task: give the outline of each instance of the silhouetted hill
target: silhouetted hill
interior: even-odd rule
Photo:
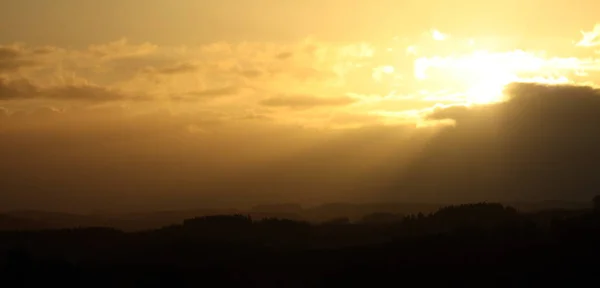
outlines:
[[[391,214],[401,216],[420,213],[429,214],[443,206],[442,204],[424,203],[330,203],[309,207],[303,207],[299,204],[289,203],[279,204],[257,205],[246,211],[239,209],[206,209],[155,211],[119,214],[113,213],[78,214],[31,210],[11,211],[4,214],[23,221],[30,221],[36,225],[43,223],[44,227],[55,229],[83,227],[112,227],[126,231],[137,231],[157,228],[180,223],[189,218],[213,215],[238,214],[250,215],[253,219],[278,218],[306,221],[316,223],[325,222],[337,219],[347,219],[351,221],[362,221],[366,217],[377,216],[374,214]],[[519,202],[509,203],[509,205],[521,211],[533,212],[543,210],[567,209],[569,210],[586,209],[590,207],[590,203],[584,203],[560,201],[545,201],[541,202]]]
[[[549,201],[528,202],[524,201],[518,202],[509,202],[506,204],[518,209],[522,211],[536,211],[558,209],[567,209],[571,210],[586,209],[590,208],[592,204],[585,202],[564,201],[556,200],[547,200]]]
[[[411,214],[415,214],[420,212],[425,213],[430,213],[443,206],[442,204],[420,203],[343,203],[327,203],[325,204],[305,209],[302,214],[309,221],[317,222],[326,221],[341,217],[347,217],[352,221],[358,221],[368,215],[375,213],[388,213],[404,215]]]
[[[402,215],[386,212],[371,213],[354,223],[339,219],[318,224],[305,221],[274,218],[257,219],[245,214],[214,215],[188,218],[178,224],[150,230],[126,233],[115,229],[98,227],[33,231],[0,231],[0,277],[11,287],[38,287],[43,284],[59,287],[195,287],[209,285],[244,287],[345,287],[353,285],[377,287],[386,285],[401,286],[411,282],[421,285],[508,287],[535,287],[553,285],[574,287],[594,279],[587,266],[600,256],[600,214],[595,210],[552,210],[523,213],[512,207],[494,203],[472,203],[442,207],[433,212]]]
[[[47,228],[51,227],[48,224],[43,222],[24,218],[20,218],[9,215],[4,214],[0,214],[0,230],[38,230]]]
[[[272,213],[298,213],[302,212],[303,208],[300,204],[294,203],[284,203],[280,204],[267,204],[257,205],[253,207],[252,207],[251,211],[254,212],[258,212],[265,213],[263,212]]]

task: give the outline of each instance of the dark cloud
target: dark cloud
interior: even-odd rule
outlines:
[[[0,101],[5,100],[16,100],[37,99],[75,101],[83,101],[102,102],[126,100],[143,100],[147,98],[140,96],[133,97],[105,87],[91,85],[87,84],[77,85],[68,85],[46,88],[39,87],[24,79],[11,81],[0,78]]]
[[[282,53],[278,53],[276,56],[277,59],[282,60],[288,59],[292,57],[293,57],[293,53],[291,52],[280,52]]]
[[[464,106],[453,106],[446,108],[438,108],[432,113],[426,116],[428,120],[439,120],[450,119],[455,121],[462,120],[462,117],[470,114],[473,110],[468,107]]]
[[[181,63],[176,59],[167,55],[157,54],[152,54],[147,54],[122,56],[106,59],[103,65],[111,71],[105,76],[114,81],[120,81],[133,77],[142,75],[145,76],[154,76],[178,74],[193,68],[191,63]]]
[[[343,106],[348,105],[356,101],[352,98],[348,97],[318,97],[311,95],[280,95],[274,97],[268,98],[260,102],[261,105],[273,107],[303,108],[308,108],[324,106]]]
[[[180,63],[175,65],[166,67],[158,68],[152,68],[146,71],[153,73],[157,73],[159,74],[170,75],[188,73],[194,72],[198,70],[198,66],[191,63]]]
[[[0,78],[0,101],[5,100],[15,100],[31,98],[35,97],[40,92],[38,88],[28,81],[23,79],[19,80],[10,81],[4,78]]]
[[[4,46],[0,46],[0,72],[5,71],[11,71],[16,70],[23,67],[31,66],[35,65],[35,61],[26,58],[21,48],[16,47]]]
[[[58,50],[58,48],[50,46],[46,46],[42,47],[38,47],[34,48],[31,52],[34,54],[41,55],[49,54]]]
[[[185,99],[196,100],[210,98],[225,96],[236,94],[239,90],[240,88],[236,86],[232,85],[233,86],[228,86],[220,88],[205,89],[205,90],[196,91],[188,93],[187,95],[192,96]]]
[[[261,76],[264,74],[261,70],[255,69],[246,69],[238,72],[238,73],[244,77],[249,78],[256,78]]]
[[[549,85],[526,83],[514,83],[505,88],[510,100],[504,103],[469,108],[463,107],[452,107],[435,111],[429,117],[433,119],[451,119],[457,122],[455,126],[444,129],[433,138],[399,181],[396,196],[407,199],[425,199],[431,201],[512,200],[519,199],[527,200],[570,199],[582,200],[590,197],[600,189],[600,138],[600,101],[599,90],[589,86]]]
[[[147,98],[139,96],[135,97],[131,97],[120,92],[119,91],[104,87],[91,85],[68,85],[66,86],[62,86],[45,90],[41,94],[42,97],[50,99],[62,100],[83,101],[103,102],[129,100],[147,100]]]
[[[265,121],[272,120],[268,115],[254,113],[250,113],[248,114],[243,116],[239,119],[246,120],[261,120]]]
[[[0,61],[6,60],[8,59],[12,59],[16,58],[20,56],[19,50],[16,48],[12,47],[8,47],[4,46],[5,47],[0,47]]]

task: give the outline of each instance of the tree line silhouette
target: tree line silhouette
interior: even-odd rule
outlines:
[[[112,228],[95,227],[31,231],[18,229],[0,232],[0,274],[9,287],[31,287],[50,284],[61,287],[191,287],[215,285],[229,287],[340,287],[350,285],[483,285],[492,287],[554,285],[575,285],[596,280],[590,270],[600,254],[600,197],[594,197],[592,210],[551,210],[526,213],[498,203],[479,203],[445,206],[434,212],[403,215],[392,213],[372,213],[357,221],[339,218],[319,223],[277,218],[254,219],[250,216],[241,214],[205,216],[187,219],[180,224],[138,232],[125,232]]]

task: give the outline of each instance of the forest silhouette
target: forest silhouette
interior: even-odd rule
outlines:
[[[478,203],[444,206],[433,212],[404,214],[383,212],[369,213],[355,220],[343,217],[317,222],[268,217],[257,219],[241,214],[200,216],[189,218],[180,223],[153,229],[127,232],[112,228],[95,227],[63,229],[37,229],[22,220],[0,234],[1,272],[3,281],[10,287],[38,287],[45,284],[60,287],[195,287],[201,286],[242,287],[340,287],[348,285],[458,285],[500,287],[528,287],[542,285],[575,285],[596,279],[588,268],[600,254],[597,244],[600,236],[600,196],[594,198],[587,209],[558,209],[523,211],[497,203]],[[2,221],[7,224],[9,216],[5,216]]]

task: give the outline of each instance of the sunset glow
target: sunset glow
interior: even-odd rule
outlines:
[[[566,62],[565,59],[558,59],[548,60],[534,54],[522,51],[504,52],[492,52],[481,50],[469,54],[444,57],[435,56],[431,57],[421,57],[415,60],[415,77],[420,80],[428,80],[430,72],[445,81],[452,79],[449,85],[463,87],[465,95],[465,101],[472,104],[481,104],[497,102],[502,100],[502,91],[504,86],[512,82],[520,82],[539,81],[551,84],[566,83],[570,80],[560,71],[570,67],[559,64]],[[576,65],[579,63],[571,63]]]
[[[388,125],[411,122],[423,125],[423,116],[439,105],[474,105],[495,103],[505,100],[502,90],[510,82],[531,82],[553,84],[593,82],[600,67],[599,59],[593,51],[586,52],[586,56],[568,56],[552,53],[552,46],[542,49],[513,48],[508,40],[497,37],[464,37],[433,29],[414,39],[395,37],[389,41],[351,43],[322,41],[315,38],[307,38],[291,43],[217,43],[183,47],[160,46],[149,43],[136,44],[124,39],[102,45],[93,45],[85,49],[60,49],[56,47],[44,47],[44,53],[35,53],[42,48],[21,44],[6,45],[3,49],[18,56],[32,58],[19,63],[39,63],[47,66],[24,65],[17,70],[0,70],[1,80],[9,86],[7,99],[18,97],[28,89],[37,95],[27,95],[32,101],[22,102],[6,101],[2,106],[8,113],[24,105],[50,105],[53,111],[68,111],[74,102],[63,101],[69,96],[60,94],[65,85],[82,90],[93,90],[94,99],[107,98],[106,105],[118,104],[150,111],[157,107],[167,107],[174,114],[208,109],[227,119],[243,118],[249,115],[260,115],[282,125],[299,125],[303,127],[343,129],[378,123]],[[566,50],[588,49],[596,44],[596,30],[584,32],[581,39],[561,41]],[[148,99],[132,106],[125,103],[134,99]],[[78,96],[72,99],[85,104],[84,98]],[[114,71],[119,65],[133,65]],[[185,122],[184,128],[196,124]]]
[[[526,123],[527,129],[572,121],[571,125],[559,124],[557,136],[594,122],[600,112],[592,111],[600,81],[600,4],[590,1],[485,1],[465,0],[357,1],[337,0],[315,1],[237,0],[203,1],[194,0],[148,1],[14,0],[0,2],[0,158],[1,191],[0,206],[14,207],[34,199],[39,203],[52,202],[68,210],[81,200],[92,206],[114,207],[124,198],[134,207],[139,199],[151,198],[158,207],[167,202],[186,204],[181,195],[202,195],[206,201],[253,198],[222,196],[246,193],[261,193],[264,201],[283,194],[316,201],[345,201],[348,194],[369,198],[375,185],[385,184],[381,177],[395,178],[417,157],[435,168],[442,180],[429,181],[430,169],[420,174],[425,184],[438,184],[479,171],[480,149],[492,162],[507,155],[518,160],[536,151],[527,137],[534,132],[496,126],[500,123]],[[557,146],[542,150],[534,161],[554,161],[545,157],[557,152],[564,160],[572,156],[559,136]],[[458,182],[498,180],[514,168],[512,161],[503,168]],[[548,104],[541,113],[535,105],[522,112],[514,100],[531,93],[538,103]],[[468,151],[476,150],[460,175],[453,175],[456,160]],[[526,150],[494,155],[508,145],[503,137],[515,137],[524,133],[521,139],[511,138],[510,143]],[[598,133],[587,132],[574,138],[583,143]],[[441,150],[419,158],[426,147]],[[449,170],[436,169],[453,156]],[[586,147],[597,147],[600,140],[593,139]]]

